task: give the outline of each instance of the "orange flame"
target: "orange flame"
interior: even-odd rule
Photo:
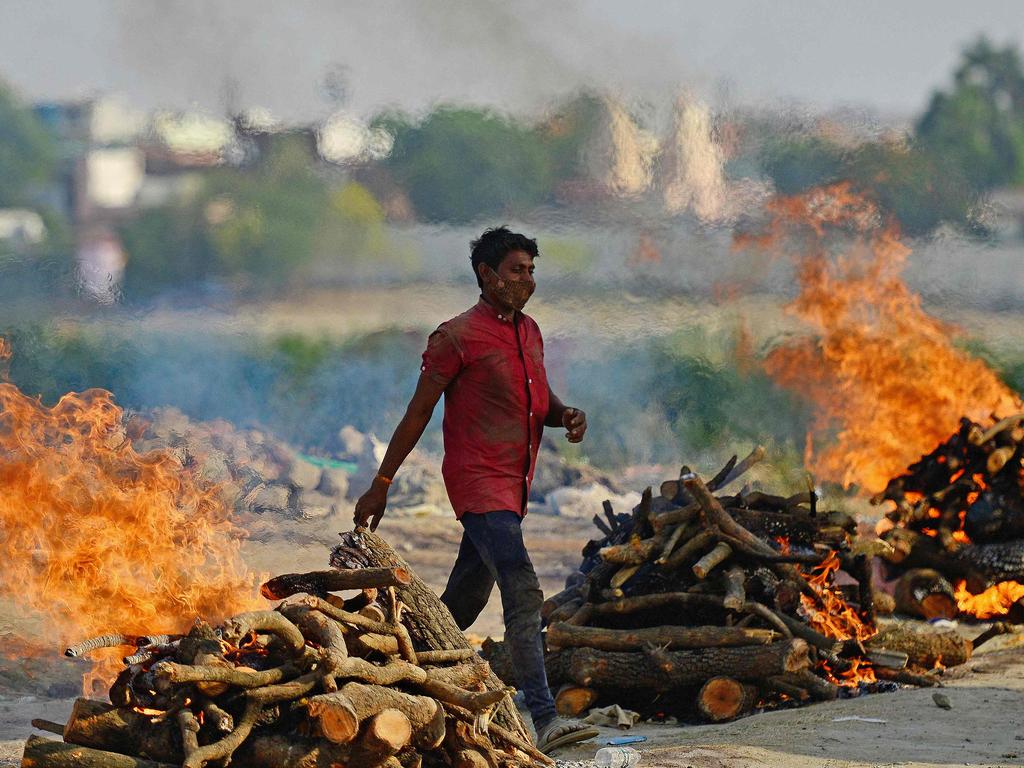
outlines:
[[[954,593],[960,612],[972,615],[980,619],[987,619],[996,618],[1006,615],[1015,602],[1024,597],[1024,585],[1014,581],[1000,582],[976,595],[970,593],[967,588],[965,579],[956,584]]]
[[[910,250],[901,243],[897,223],[883,218],[876,206],[843,183],[813,190],[797,196],[775,198],[768,206],[770,218],[764,235],[740,238],[737,244],[773,248],[796,245],[800,295],[786,308],[809,326],[813,336],[776,347],[765,360],[766,371],[781,384],[812,401],[815,411],[808,437],[806,463],[816,476],[878,492],[890,479],[953,432],[962,416],[978,420],[1007,415],[1021,409],[1020,399],[983,362],[954,347],[949,338],[953,329],[929,315],[900,276]]]
[[[805,578],[816,594],[817,600],[805,594],[800,595],[802,610],[812,628],[825,636],[838,640],[866,640],[878,632],[875,627],[863,621],[847,602],[834,581],[834,573],[840,569],[840,561],[836,552],[832,551],[822,563],[814,567]],[[855,686],[861,682],[874,682],[876,678],[871,666],[856,659],[849,659],[850,666],[846,671],[835,670],[825,661],[820,665],[831,681],[843,686]]]
[[[122,412],[109,392],[97,389],[64,395],[52,408],[22,393],[14,384],[0,382],[0,549],[5,563],[0,595],[43,620],[45,643],[49,648],[112,632],[140,634],[183,631],[196,615],[213,621],[258,604],[255,576],[247,572],[239,551],[242,532],[233,524],[214,487],[202,486],[169,451],[136,454],[122,427]],[[114,649],[105,656],[110,659],[124,655],[126,649]],[[0,338],[0,352],[10,349]]]

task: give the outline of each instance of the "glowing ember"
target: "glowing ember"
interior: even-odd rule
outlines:
[[[42,619],[49,652],[85,638],[114,631],[139,634],[184,631],[197,615],[214,621],[262,603],[257,599],[256,578],[246,571],[239,552],[240,534],[212,488],[199,484],[170,452],[135,453],[122,427],[122,412],[109,392],[95,389],[65,395],[51,408],[27,396],[11,383],[0,382],[0,546],[6,575],[0,583],[0,595]],[[109,649],[105,659],[120,658],[126,649]],[[0,338],[0,358],[9,356],[10,347]]]
[[[813,336],[777,347],[766,357],[765,368],[779,383],[812,401],[815,413],[807,443],[807,463],[817,476],[874,492],[884,489],[886,482],[953,432],[962,416],[981,421],[1022,410],[1020,400],[983,362],[952,346],[950,327],[927,314],[900,275],[910,250],[901,243],[897,223],[884,220],[874,204],[852,192],[848,184],[838,184],[796,196],[775,198],[769,205],[770,220],[763,236],[742,238],[738,244],[776,249],[795,247],[800,295],[787,309],[807,324]]]
[[[1024,597],[1024,585],[1014,581],[1000,582],[976,595],[970,593],[966,586],[966,580],[962,580],[955,585],[955,596],[959,609],[962,613],[969,614],[981,619],[997,618],[1008,613],[1013,604]]]

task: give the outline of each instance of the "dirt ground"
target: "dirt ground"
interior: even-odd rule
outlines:
[[[793,709],[762,713],[720,726],[639,725],[626,733],[645,736],[648,740],[636,746],[643,754],[641,765],[651,768],[753,768],[768,765],[784,768],[852,768],[856,766],[1024,766],[1024,649],[1019,636],[999,639],[984,647],[967,665],[947,672],[944,692],[953,706],[949,711],[936,707],[930,690],[909,689]],[[328,549],[347,525],[344,517],[318,523],[277,523],[256,529],[246,547],[247,559],[256,570],[277,573],[325,567]],[[386,518],[380,530],[407,558],[420,576],[440,591],[457,550],[460,530],[454,520],[440,517]],[[593,530],[588,520],[531,515],[525,525],[527,540],[546,594],[559,590],[566,574],[578,561],[580,549]],[[24,738],[31,732],[32,717],[64,722],[73,701],[64,690],[53,690],[50,695],[0,690],[0,766],[18,765]],[[480,636],[501,635],[500,606],[497,593],[471,632]],[[555,755],[565,761],[590,760],[603,741],[622,732],[605,728],[598,739]],[[884,723],[868,722],[852,718],[880,718]]]

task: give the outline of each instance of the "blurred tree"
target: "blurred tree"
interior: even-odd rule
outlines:
[[[933,154],[953,160],[963,173],[979,190],[1006,184],[1024,184],[1024,72],[1019,51],[1012,45],[997,49],[986,37],[981,37],[964,51],[962,61],[954,73],[952,90],[935,92],[926,111],[917,122],[916,131],[920,140]]]
[[[33,114],[20,103],[10,89],[0,80],[0,207],[27,204],[32,183],[45,181],[53,171],[57,155],[55,140]]]
[[[777,190],[783,194],[796,194],[812,187],[837,181],[842,177],[844,157],[842,148],[824,138],[812,136],[777,139],[768,143],[763,156],[763,167],[765,172],[773,181]]]
[[[386,162],[397,180],[404,185],[419,215],[430,221],[467,222],[481,216],[521,212],[552,199],[555,173],[550,151],[541,133],[510,118],[480,109],[441,107],[431,112],[421,123],[415,123],[405,116],[394,114],[381,116],[375,122],[375,127],[383,127],[395,137],[394,147]]]

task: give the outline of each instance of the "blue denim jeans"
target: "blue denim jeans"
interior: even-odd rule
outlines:
[[[546,677],[540,613],[543,597],[536,574],[523,541],[520,516],[512,511],[502,510],[479,514],[466,513],[461,520],[464,529],[458,556],[441,599],[449,609],[460,629],[465,630],[474,622],[486,605],[493,587],[496,582],[501,596],[505,628],[505,641],[517,671],[518,681],[535,726],[540,729],[556,716],[555,704]]]

